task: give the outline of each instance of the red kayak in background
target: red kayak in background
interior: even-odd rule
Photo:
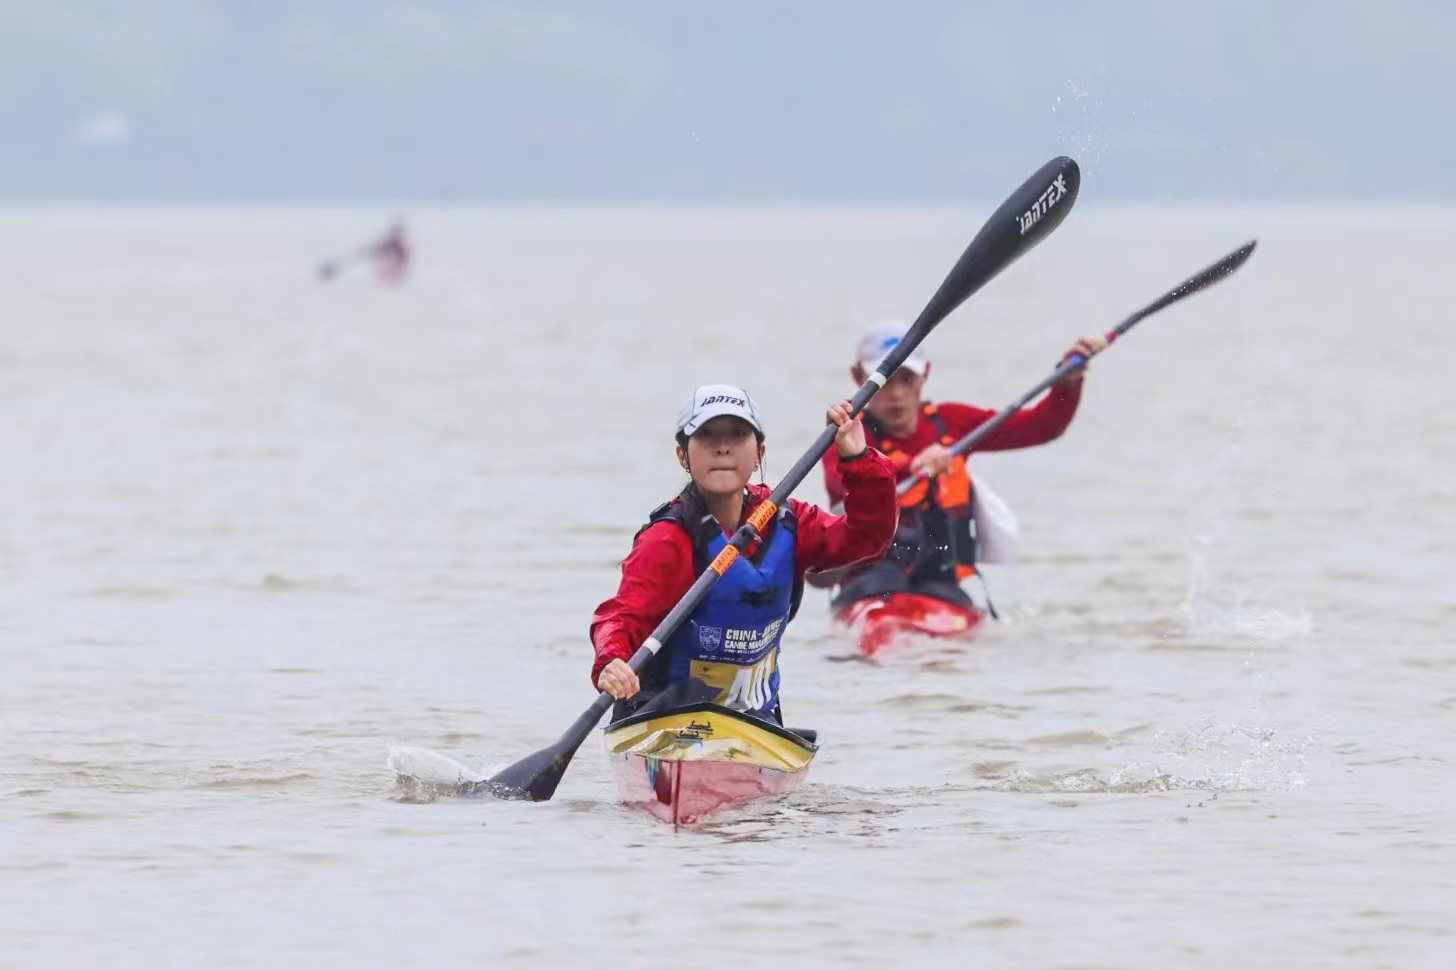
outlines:
[[[985,616],[980,610],[951,603],[937,598],[911,593],[891,593],[859,600],[834,612],[836,623],[854,631],[857,636],[859,650],[866,655],[873,656],[912,643],[918,638],[953,639],[969,639],[975,636]]]

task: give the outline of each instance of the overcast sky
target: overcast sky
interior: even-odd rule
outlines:
[[[11,199],[451,199],[931,201],[995,198],[1055,153],[1077,157],[1103,197],[1216,199],[1451,198],[1456,159],[1456,4],[1431,0],[1015,3],[820,0],[615,0],[593,3],[544,0],[299,0],[271,3],[236,0],[0,0],[0,197]]]

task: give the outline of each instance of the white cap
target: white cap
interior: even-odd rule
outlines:
[[[908,331],[908,326],[898,320],[887,320],[874,325],[864,334],[858,346],[856,361],[868,374],[874,371]],[[921,377],[926,375],[929,365],[928,359],[917,347],[900,365]]]
[[[691,436],[712,418],[726,415],[739,418],[750,424],[761,436],[765,434],[755,406],[747,392],[738,387],[722,384],[698,386],[678,411],[677,431]]]

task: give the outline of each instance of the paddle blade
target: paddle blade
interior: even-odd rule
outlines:
[[[1257,245],[1257,240],[1251,240],[1184,284],[1196,289],[1229,275],[1243,265],[1249,258]],[[1210,277],[1206,282],[1201,282],[1204,276]]]
[[[927,333],[983,286],[1049,235],[1069,214],[1079,193],[1081,177],[1078,165],[1071,157],[1061,156],[1050,161],[1023,183],[995,212],[972,241],[915,323],[915,328]]]
[[[592,704],[555,743],[509,766],[487,780],[472,787],[471,793],[488,793],[504,799],[546,801],[552,797],[575,753],[585,739],[594,729],[613,702],[611,695],[601,692]]]
[[[499,772],[486,781],[471,784],[471,793],[487,793],[503,799],[538,801],[546,801],[552,797],[581,742],[570,744],[564,736],[556,744],[537,752]]]
[[[1154,302],[1143,308],[1118,325],[1108,336],[1109,341],[1119,336],[1143,319],[1229,276],[1247,261],[1256,247],[1257,241],[1252,240],[1243,246],[1186,280]]]
[[[1233,273],[1249,259],[1257,244],[1257,240],[1252,240],[1246,244],[1182,283],[1154,305],[1154,309],[1158,309],[1199,291]]]

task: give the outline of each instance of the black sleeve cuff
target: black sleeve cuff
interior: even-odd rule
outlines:
[[[856,454],[851,456],[839,456],[839,461],[841,464],[856,461],[861,459],[869,452],[869,448],[867,447]]]

